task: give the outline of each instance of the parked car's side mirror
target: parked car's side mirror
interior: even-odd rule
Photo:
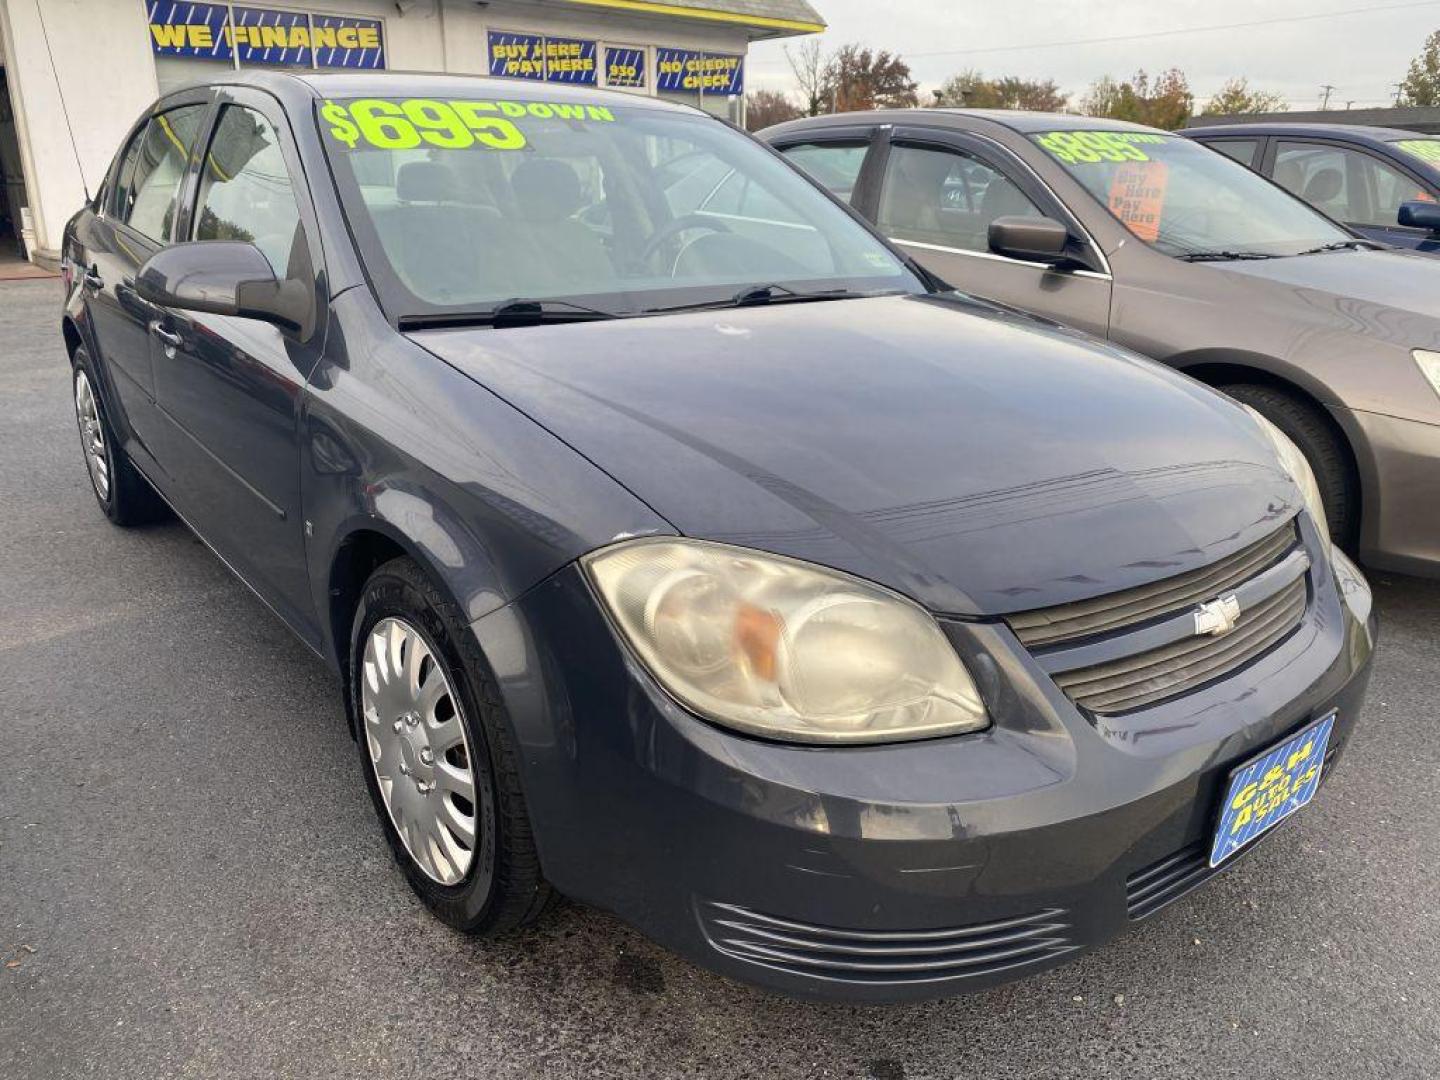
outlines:
[[[1402,226],[1427,229],[1433,233],[1440,233],[1440,203],[1422,200],[1406,201],[1400,206],[1397,217],[1398,223]]]
[[[1053,264],[1064,261],[1064,249],[1068,240],[1068,231],[1065,225],[1049,217],[1004,216],[993,219],[988,228],[988,246],[993,253],[1021,260]]]
[[[135,288],[142,299],[164,307],[257,319],[294,331],[307,331],[314,297],[303,281],[278,281],[268,260],[254,244],[235,241],[199,241],[180,243],[161,249],[139,268]]]

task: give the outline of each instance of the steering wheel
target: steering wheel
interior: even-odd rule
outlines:
[[[644,248],[639,257],[642,264],[648,264],[663,246],[686,230],[697,228],[703,228],[715,232],[730,232],[729,227],[724,223],[706,215],[694,211],[679,216],[657,231]]]

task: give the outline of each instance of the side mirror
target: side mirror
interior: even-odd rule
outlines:
[[[142,299],[162,307],[258,319],[292,331],[308,334],[314,298],[305,284],[299,281],[278,281],[268,260],[254,244],[232,241],[202,241],[177,244],[161,249],[139,268],[135,289]]]
[[[1426,229],[1433,233],[1440,233],[1440,203],[1421,200],[1406,201],[1400,206],[1397,217],[1399,225],[1409,227]]]
[[[1061,223],[1048,217],[1002,216],[993,220],[988,227],[988,246],[993,253],[1021,260],[1052,264],[1064,261],[1064,249],[1068,241],[1068,229]]]

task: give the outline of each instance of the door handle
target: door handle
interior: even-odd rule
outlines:
[[[165,329],[158,320],[150,322],[150,330],[165,346],[172,349],[179,348],[183,343],[182,337],[178,334]]]
[[[104,286],[104,281],[95,269],[91,268],[84,273],[82,280],[84,285],[96,291],[102,290]]]

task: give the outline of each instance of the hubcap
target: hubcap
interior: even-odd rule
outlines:
[[[420,632],[402,619],[388,617],[375,624],[365,642],[362,672],[361,704],[370,759],[388,815],[412,859],[432,879],[444,885],[459,882],[469,870],[476,846],[476,802],[474,762],[457,700],[447,676]]]
[[[85,371],[79,370],[76,374],[74,387],[75,409],[87,466],[94,487],[100,498],[108,500],[110,490],[110,474],[103,431],[92,386]]]

